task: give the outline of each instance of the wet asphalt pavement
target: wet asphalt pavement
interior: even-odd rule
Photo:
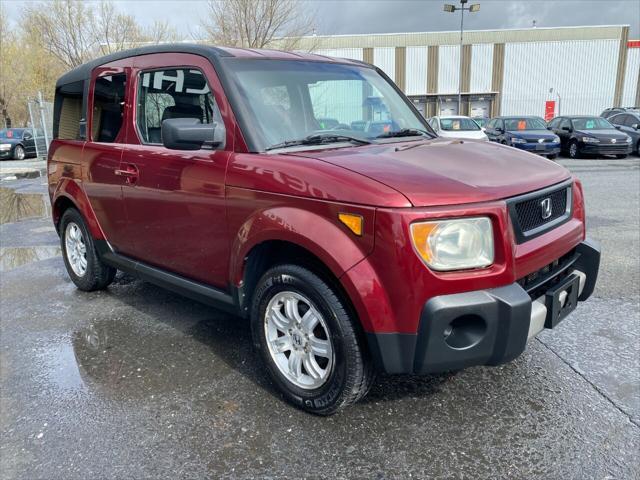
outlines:
[[[499,367],[481,367],[440,376],[381,376],[364,401],[330,418],[315,417],[291,407],[280,398],[252,352],[248,325],[243,321],[122,274],[107,291],[88,294],[76,290],[65,273],[56,235],[47,216],[43,179],[0,180],[0,194],[0,479],[289,477],[445,478],[640,478],[640,160],[636,157],[625,160],[561,160],[585,183],[589,234],[601,242],[604,251],[599,284],[593,297],[552,331],[544,331],[515,362]]]

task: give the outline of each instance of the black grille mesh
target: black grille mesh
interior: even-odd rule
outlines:
[[[522,232],[527,232],[552,221],[564,215],[567,209],[567,187],[560,190],[517,203],[515,207],[517,218],[519,224]],[[545,219],[542,215],[542,203],[545,198],[550,198],[552,211],[550,216]]]

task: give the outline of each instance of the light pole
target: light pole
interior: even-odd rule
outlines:
[[[460,5],[459,7],[449,4],[445,4],[443,8],[445,12],[454,13],[459,10],[461,13],[460,28],[459,65],[459,75],[458,98],[458,114],[462,114],[462,104],[461,100],[462,82],[463,58],[462,59],[463,39],[463,31],[464,11],[468,11],[471,13],[479,11],[480,7],[480,4],[473,4],[468,7],[464,7],[468,0],[460,0]]]

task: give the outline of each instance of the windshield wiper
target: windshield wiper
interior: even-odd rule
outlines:
[[[420,136],[427,136],[432,137],[432,135],[428,132],[424,130],[413,128],[405,128],[395,131],[391,131],[380,134],[375,138],[388,138],[399,137]]]
[[[302,139],[294,140],[289,140],[270,146],[265,149],[267,151],[295,146],[314,145],[319,145],[340,142],[351,142],[364,145],[365,144],[370,144],[370,141],[360,138],[352,136],[340,134],[312,134]]]

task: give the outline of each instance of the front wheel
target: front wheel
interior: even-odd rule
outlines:
[[[297,265],[279,265],[267,271],[258,283],[252,304],[251,321],[254,343],[271,377],[288,401],[312,413],[323,415],[330,415],[364,397],[371,385],[374,377],[373,367],[359,334],[353,316],[349,314],[346,305],[329,285],[312,271]]]
[[[25,152],[24,148],[20,145],[18,145],[14,148],[14,152],[13,157],[16,160],[23,160],[25,157]]]
[[[570,158],[575,159],[579,158],[580,154],[578,144],[575,140],[569,144],[568,153]]]
[[[78,289],[85,291],[92,291],[102,289],[109,285],[115,276],[117,270],[101,262],[96,250],[93,239],[90,234],[82,215],[74,208],[69,208],[64,213],[60,221],[59,231],[64,262],[69,276]]]

